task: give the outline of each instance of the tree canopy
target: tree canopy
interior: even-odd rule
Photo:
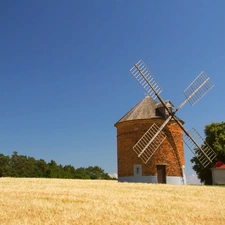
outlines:
[[[210,164],[205,168],[204,169],[196,157],[193,157],[191,160],[192,163],[194,163],[193,169],[195,170],[197,175],[201,182],[205,184],[210,185],[212,184],[212,174],[210,168],[212,168],[214,164],[218,161],[225,163],[225,122],[222,121],[221,123],[212,123],[205,126],[205,130],[204,131],[206,137],[206,141],[212,148],[217,154],[216,158],[212,161],[214,162]]]
[[[48,163],[43,159],[36,160],[35,158],[27,156],[19,155],[15,150],[11,157],[0,153],[0,177],[31,177],[56,178],[79,179],[106,179],[108,180],[116,178],[112,178],[106,173],[105,173],[103,169],[97,166],[90,166],[86,168],[82,167],[76,169],[71,165],[66,165],[64,166],[60,164],[58,165],[53,159]]]

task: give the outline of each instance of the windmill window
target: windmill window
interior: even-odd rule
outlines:
[[[134,170],[134,175],[142,176],[142,165],[140,164],[136,164],[134,165],[134,169],[133,172]]]
[[[140,170],[140,168],[138,167],[136,167],[136,174],[139,174]]]

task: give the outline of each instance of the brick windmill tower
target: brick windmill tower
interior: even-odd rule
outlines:
[[[181,128],[172,119],[164,129],[165,134],[167,137],[147,163],[147,157],[142,159],[138,157],[136,153],[131,149],[153,124],[156,124],[159,128],[165,120],[166,112],[161,103],[158,103],[149,96],[147,96],[142,100],[124,116],[115,124],[117,131],[117,144],[118,166],[118,180],[121,181],[159,183],[170,183],[181,184],[184,180],[184,174],[183,167],[185,163],[184,158],[184,151],[182,133]],[[173,106],[170,101],[165,102],[171,110]],[[183,121],[181,121],[182,125]]]
[[[185,136],[184,141],[188,147],[200,161],[203,167],[205,167],[212,162],[216,155],[209,145],[204,140],[194,128],[190,133],[183,126],[184,122],[174,115],[188,100],[192,106],[214,86],[204,72],[201,72],[193,82],[188,87],[184,92],[186,98],[175,110],[173,104],[169,101],[164,101],[159,94],[163,91],[143,61],[140,61],[130,70],[132,74],[146,91],[148,95],[135,106],[114,125],[117,129],[117,146],[118,168],[118,181],[135,182],[160,183],[177,184],[186,184],[184,169],[185,162],[184,155],[183,132]],[[153,100],[157,97],[159,102]]]

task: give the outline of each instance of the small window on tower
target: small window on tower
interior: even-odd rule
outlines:
[[[142,176],[142,165],[140,164],[135,164],[133,168],[134,177],[135,176]]]
[[[140,172],[140,168],[138,167],[136,167],[136,174],[139,174]]]

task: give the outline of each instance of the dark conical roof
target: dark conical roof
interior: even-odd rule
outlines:
[[[142,119],[148,119],[156,116],[156,110],[158,103],[149,96],[147,96],[143,99],[136,105],[126,114],[120,119],[117,123],[129,120]]]
[[[117,126],[118,123],[128,121],[142,119],[161,118],[162,118],[166,119],[170,114],[165,109],[165,108],[162,103],[159,103],[149,96],[147,96],[143,99],[137,104],[127,113],[118,121],[113,125],[116,126]],[[164,103],[170,111],[172,113],[174,107],[171,101],[169,100],[168,100],[164,102]],[[182,124],[185,122],[180,119],[181,118],[176,117]]]

